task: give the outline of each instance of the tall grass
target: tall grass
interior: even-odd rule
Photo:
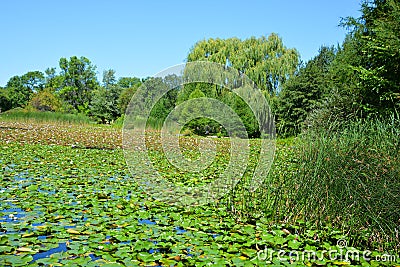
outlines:
[[[149,129],[158,130],[162,129],[164,122],[164,120],[157,118],[152,117],[144,118],[138,117],[134,118],[132,117],[128,117],[127,122],[124,114],[121,118],[116,121],[116,126],[120,125],[122,128],[122,126],[127,127],[131,127],[128,125],[134,125],[139,128],[144,129]],[[128,123],[125,125],[123,124]]]
[[[390,121],[368,120],[350,122],[346,125],[340,125],[329,131],[316,130],[310,131],[301,136],[298,154],[297,171],[290,173],[282,180],[275,178],[281,184],[278,200],[274,203],[276,212],[289,221],[294,221],[299,219],[311,222],[317,226],[329,224],[336,228],[341,229],[354,236],[362,232],[370,233],[368,242],[391,247],[399,245],[400,218],[400,125],[398,120],[394,119]]]
[[[55,112],[45,111],[47,112],[31,111],[27,111],[23,109],[15,109],[0,114],[0,119],[3,120],[13,121],[32,122],[37,122],[41,123],[46,122],[54,122],[66,124],[88,124],[92,121],[86,116],[82,114],[70,114]]]

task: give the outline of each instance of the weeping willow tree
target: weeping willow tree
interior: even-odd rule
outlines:
[[[285,47],[282,40],[277,34],[273,33],[267,37],[263,36],[259,38],[252,37],[248,39],[242,40],[237,38],[221,39],[213,39],[203,40],[196,43],[189,53],[187,58],[188,62],[197,61],[209,61],[218,63],[230,67],[239,71],[239,74],[246,74],[250,79],[256,83],[258,88],[273,95],[277,95],[283,85],[295,72],[299,64],[299,54],[297,50]]]

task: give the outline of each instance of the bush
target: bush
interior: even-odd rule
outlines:
[[[124,123],[125,115],[124,113],[123,115],[122,115],[116,119],[112,125],[115,127],[120,128],[122,128]]]
[[[62,106],[61,100],[56,97],[50,90],[51,89],[45,89],[35,94],[32,98],[29,103],[29,105],[35,108],[36,110],[41,111],[60,111],[60,110]]]

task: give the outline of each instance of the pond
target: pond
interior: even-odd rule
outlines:
[[[124,162],[121,150],[74,149],[70,147],[57,146],[6,144],[1,151],[2,165],[0,207],[0,255],[0,266],[13,266],[61,264],[70,264],[78,266],[101,266],[109,264],[130,266],[147,265],[172,266],[181,263],[190,264],[222,261],[227,262],[235,258],[245,261],[256,250],[251,248],[251,241],[247,247],[248,252],[243,252],[235,245],[229,252],[224,248],[237,236],[243,236],[242,240],[255,240],[255,226],[250,226],[251,232],[239,232],[238,224],[228,216],[224,208],[213,205],[200,207],[182,208],[165,204],[154,199],[141,190],[131,178]],[[229,238],[222,241],[222,237]]]

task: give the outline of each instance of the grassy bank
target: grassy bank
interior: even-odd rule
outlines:
[[[366,120],[349,123],[345,125],[339,125],[334,129],[309,131],[300,136],[285,152],[277,152],[287,159],[275,161],[275,169],[271,170],[269,184],[264,187],[268,190],[258,197],[263,199],[267,196],[273,200],[273,205],[264,205],[264,210],[273,214],[277,219],[292,223],[300,220],[318,229],[328,227],[337,230],[350,237],[349,241],[352,245],[380,249],[400,249],[400,241],[399,237],[400,227],[400,132],[399,121]]]
[[[22,109],[18,108],[18,109],[11,110],[0,114],[0,120],[13,121],[29,122],[33,123],[37,122],[40,123],[47,122],[45,123],[52,122],[66,124],[87,124],[92,123],[90,119],[86,116],[82,114],[74,114],[55,112],[46,111],[42,112],[36,111],[29,111]]]

